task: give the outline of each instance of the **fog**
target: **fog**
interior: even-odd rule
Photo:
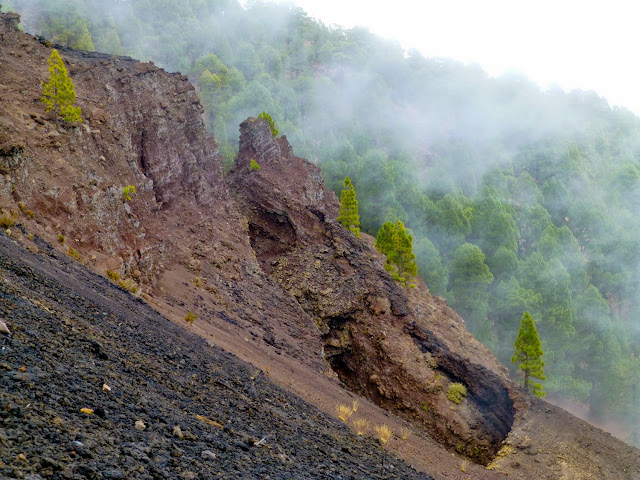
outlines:
[[[205,122],[221,147],[227,167],[234,159],[240,121],[267,110],[298,154],[322,165],[327,185],[339,194],[344,176],[351,176],[358,197],[363,231],[375,235],[383,222],[401,220],[412,230],[419,271],[432,293],[442,295],[463,316],[470,330],[486,343],[519,381],[510,359],[520,320],[525,310],[534,315],[545,352],[547,381],[542,383],[550,398],[566,405],[585,405],[591,420],[616,420],[626,427],[617,433],[629,442],[637,438],[638,416],[635,390],[640,374],[638,343],[640,336],[640,229],[635,215],[640,209],[640,119],[625,109],[613,108],[594,92],[577,91],[566,93],[557,87],[544,91],[520,74],[491,78],[480,67],[442,58],[426,58],[362,29],[330,28],[311,19],[299,8],[253,1],[243,8],[234,0],[56,0],[4,0],[4,6],[21,12],[24,29],[62,44],[133,56],[191,76],[205,107]],[[486,264],[491,275],[473,277],[469,271]]]

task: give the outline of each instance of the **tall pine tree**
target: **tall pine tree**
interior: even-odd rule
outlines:
[[[66,122],[82,121],[80,115],[82,110],[78,107],[74,106],[75,100],[75,91],[73,83],[69,77],[63,61],[58,52],[54,49],[48,61],[49,78],[47,83],[43,83],[43,96],[41,100],[46,106],[46,111],[48,112],[53,110],[56,115],[60,117]]]
[[[343,226],[351,231],[358,237],[360,237],[358,205],[354,187],[348,176],[344,180],[344,188],[341,193],[340,203],[341,202],[339,215],[337,219]]]
[[[543,369],[545,362],[541,359],[543,352],[533,317],[526,311],[521,320],[521,326],[515,344],[515,350],[512,359],[512,363],[519,363],[519,367],[524,373],[524,384],[525,390],[530,391],[541,398],[547,394],[542,389],[541,383],[529,383],[530,377],[536,378],[540,380],[546,380]]]
[[[385,264],[385,269],[391,273],[395,280],[402,284],[404,287],[409,286],[414,287],[409,281],[417,275],[417,267],[413,250],[413,239],[412,235],[408,234],[402,222],[398,220],[396,224],[389,222],[385,222],[379,231],[377,236],[375,245],[378,250],[387,256],[387,260]]]

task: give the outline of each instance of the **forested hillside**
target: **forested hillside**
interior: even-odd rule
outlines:
[[[237,148],[239,122],[266,110],[299,154],[319,163],[330,187],[339,193],[345,176],[351,177],[359,201],[362,230],[375,235],[383,222],[401,220],[412,230],[419,271],[432,293],[444,296],[463,317],[470,329],[508,366],[523,312],[528,310],[536,320],[544,351],[547,394],[588,403],[592,417],[617,416],[638,428],[636,386],[639,380],[640,300],[640,227],[634,215],[640,210],[640,119],[627,110],[609,107],[605,100],[590,92],[543,91],[522,76],[489,77],[479,68],[444,59],[428,59],[363,30],[324,26],[296,8],[251,1],[245,10],[236,0],[5,0],[3,11],[12,8],[21,13],[24,29],[66,46],[130,56],[188,74],[197,87],[206,112],[205,120],[230,166]]]

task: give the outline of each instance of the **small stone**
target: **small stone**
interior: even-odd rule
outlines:
[[[104,383],[102,387],[102,391],[106,393],[109,393],[111,391],[111,387]]]
[[[27,459],[25,455],[21,453],[17,455],[17,460],[23,462],[27,462]]]
[[[6,324],[2,321],[0,319],[0,333],[7,335],[10,335],[11,333],[9,329]]]
[[[175,425],[177,426],[174,426],[172,431],[173,435],[174,436],[180,439],[184,438],[184,435],[179,425]]]
[[[27,369],[25,365],[22,365],[18,370],[23,373],[26,372]]]
[[[203,450],[200,455],[203,459],[208,460],[215,460],[216,456],[214,453],[209,450]]]
[[[137,420],[135,423],[135,428],[140,431],[144,431],[146,428],[146,427],[145,423],[141,420]]]
[[[81,407],[80,412],[83,413],[90,415],[93,415],[94,411],[93,409],[89,408],[82,408]]]
[[[76,454],[77,454],[83,457],[90,457],[91,455],[90,451],[87,448],[82,442],[76,440],[71,443],[72,450],[76,452]]]
[[[101,472],[104,479],[124,479],[125,477],[125,473],[119,470],[106,470]]]

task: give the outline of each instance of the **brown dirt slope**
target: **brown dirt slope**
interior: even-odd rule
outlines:
[[[414,290],[401,289],[387,273],[370,237],[358,239],[335,222],[338,205],[334,194],[325,188],[319,168],[295,156],[286,138],[274,139],[265,121],[251,118],[242,124],[238,159],[225,180],[215,142],[205,131],[201,117],[202,108],[189,79],[127,58],[72,51],[61,52],[76,86],[84,123],[65,127],[46,114],[39,99],[51,48],[15,28],[16,18],[5,14],[0,19],[0,201],[4,213],[67,253],[76,250],[82,262],[101,274],[110,269],[112,277],[173,320],[250,361],[284,385],[329,412],[358,396],[369,418],[394,425],[396,436],[387,445],[415,465],[438,478],[589,478],[638,478],[638,451],[543,402],[533,402],[514,385],[489,351],[468,333],[461,319],[439,298],[431,296],[422,281]],[[446,398],[450,384],[463,383],[469,393],[459,405]],[[36,252],[40,247],[14,228],[10,235]],[[137,192],[129,202],[122,199],[122,187],[135,184]],[[413,432],[407,441],[399,439],[401,425]],[[190,327],[183,320],[188,311],[199,316]],[[249,170],[251,159],[260,163],[261,170]]]

